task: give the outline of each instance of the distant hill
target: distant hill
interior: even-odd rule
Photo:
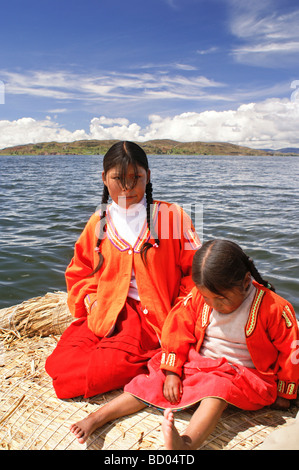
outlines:
[[[207,143],[203,142],[180,142],[164,139],[166,140],[154,140],[138,143],[145,151],[147,154],[188,155],[270,155],[277,154],[277,151],[257,150],[228,143],[214,142]],[[117,140],[82,140],[69,143],[49,142],[34,144],[21,145],[10,147],[0,150],[0,155],[93,155],[103,155]]]
[[[269,152],[275,154],[282,154],[295,155],[299,155],[299,148],[282,148],[280,149],[275,150],[271,149],[261,149],[264,151]]]

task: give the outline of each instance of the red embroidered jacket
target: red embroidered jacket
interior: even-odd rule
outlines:
[[[254,282],[257,289],[249,314],[245,330],[246,343],[253,362],[257,370],[266,375],[276,375],[278,382],[278,395],[290,399],[296,398],[299,378],[299,337],[298,326],[294,310],[291,304],[277,294]],[[200,351],[212,309],[206,304],[196,288],[194,287],[189,295],[174,307],[165,322],[162,333],[162,354],[161,369],[169,370],[181,375],[183,365],[186,360],[188,352],[191,346]]]
[[[149,248],[147,255],[147,266],[141,259],[140,249],[145,240],[154,243],[154,239],[150,239],[150,235],[146,221],[141,231],[138,239],[133,247],[120,237],[109,215],[108,208],[106,219],[107,224],[106,237],[101,241],[100,249],[105,261],[100,269],[94,276],[89,276],[98,264],[99,257],[95,250],[99,228],[100,215],[98,211],[92,215],[75,246],[74,256],[66,271],[66,280],[68,292],[68,305],[73,316],[78,317],[87,316],[89,328],[97,335],[101,337],[108,336],[114,326],[118,316],[126,301],[131,278],[132,268],[134,268],[141,306],[148,322],[160,337],[162,326],[167,315],[171,309],[180,298],[184,298],[194,285],[191,276],[192,259],[196,249],[200,248],[200,242],[188,215],[178,205],[155,201],[153,209],[154,226],[161,242],[158,248]],[[83,300],[88,294],[90,305],[97,299],[97,304],[88,314]]]

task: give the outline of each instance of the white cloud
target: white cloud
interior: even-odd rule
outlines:
[[[227,142],[257,148],[279,148],[287,146],[299,146],[298,124],[299,114],[299,101],[295,101],[275,99],[270,99],[263,102],[241,105],[237,110],[215,111],[207,111],[200,113],[185,113],[171,118],[163,119],[157,116],[151,117],[151,123],[146,130],[145,136],[146,140],[165,137],[176,140],[183,141]]]
[[[283,99],[273,98],[257,103],[244,104],[235,110],[216,111],[212,110],[199,113],[193,112],[182,113],[171,117],[164,117],[157,115],[149,115],[149,123],[144,129],[137,123],[131,123],[127,118],[108,118],[104,116],[96,117],[91,120],[89,131],[79,130],[71,132],[61,127],[49,118],[42,121],[38,121],[31,118],[25,118],[14,121],[0,121],[0,148],[21,144],[51,141],[68,142],[84,139],[110,139],[142,141],[166,138],[181,141],[228,142],[254,148],[266,148],[299,147],[298,123],[299,119],[299,97],[293,95],[293,99]]]
[[[4,148],[24,144],[46,142],[54,141],[63,142],[70,142],[75,140],[86,139],[89,137],[84,130],[78,130],[71,132],[63,128],[60,128],[58,124],[52,121],[50,118],[40,121],[27,117],[26,117],[12,121],[4,120],[0,121],[0,148]]]
[[[55,109],[50,109],[46,112],[48,112],[52,114],[59,114],[66,113],[68,111],[67,108],[57,108]]]
[[[141,136],[141,127],[135,123],[130,124],[129,121],[124,118],[122,119],[108,119],[104,117],[98,118],[92,118],[90,125],[90,131],[89,138],[93,139],[104,140],[109,139],[124,140],[140,140]]]
[[[218,47],[211,47],[207,49],[197,50],[196,53],[200,55],[207,55],[218,51]]]
[[[177,63],[176,65],[175,63],[175,68],[180,69],[178,70],[193,71],[197,70],[197,67],[186,64]]]
[[[181,73],[174,74],[169,72],[146,73],[142,72],[136,73],[119,73],[107,71],[94,75],[85,75],[72,73],[64,71],[53,72],[41,71],[31,71],[22,73],[0,70],[0,75],[5,81],[5,94],[33,96],[64,101],[85,101],[89,102],[118,101],[124,100],[128,101],[160,99],[169,99],[188,100],[203,96],[207,93],[207,89],[213,89],[224,86],[224,84],[195,73],[194,68],[183,64],[175,64]],[[182,75],[182,71],[193,72],[191,76]]]
[[[230,26],[231,32],[242,42],[231,52],[238,62],[255,65],[266,66],[283,66],[287,62],[297,60],[297,54],[299,50],[299,10],[297,5],[292,11],[280,10],[281,5],[276,0],[263,0],[265,1],[253,0],[250,2],[241,2],[238,0],[228,0],[231,7]]]

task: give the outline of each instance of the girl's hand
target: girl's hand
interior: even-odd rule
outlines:
[[[176,374],[172,372],[168,371],[166,371],[166,376],[165,381],[163,387],[163,394],[164,396],[171,404],[175,404],[179,402],[181,398],[183,390],[181,381],[180,377]]]

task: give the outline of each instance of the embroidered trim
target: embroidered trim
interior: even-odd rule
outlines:
[[[208,305],[208,304],[205,303],[203,307],[202,314],[202,326],[203,328],[207,325],[209,316],[210,308]]]
[[[289,328],[291,328],[293,323],[292,324],[292,320],[289,317],[285,310],[282,311],[282,316],[284,319],[286,323],[286,327]]]
[[[294,383],[290,383],[287,387],[286,394],[290,395],[294,395],[296,391],[296,384]]]
[[[284,310],[285,310],[290,314],[291,318],[295,320],[296,322],[297,320],[295,315],[294,317],[294,314],[288,305],[285,305]]]
[[[172,367],[174,367],[176,362],[176,354],[174,353],[169,353],[166,357],[166,353],[164,352],[163,351],[161,358],[161,365],[166,365]]]
[[[175,365],[176,359],[176,354],[174,353],[169,353],[166,361],[166,365],[173,367]]]
[[[261,289],[257,289],[254,300],[253,300],[250,311],[245,331],[246,337],[249,337],[253,332],[256,326],[257,318],[260,305],[265,291]]]
[[[285,386],[285,382],[280,380],[279,380],[277,385],[277,389],[279,393],[284,393]]]
[[[116,229],[113,223],[109,210],[108,209],[106,214],[107,222],[107,235],[112,244],[120,251],[125,251],[131,249],[131,245],[121,238]],[[147,242],[150,238],[150,231],[147,225],[146,219],[135,244],[133,248],[134,252],[139,253],[144,242]],[[160,202],[154,202],[153,213],[153,224],[155,224],[157,219]]]
[[[129,244],[119,236],[117,231],[112,221],[109,210],[108,210],[106,214],[107,223],[106,228],[107,226],[107,235],[112,244],[120,251],[125,251],[131,248]]]
[[[277,389],[279,393],[291,396],[295,394],[297,388],[296,383],[288,383],[282,380],[279,380],[278,382]]]
[[[141,236],[138,236],[138,238],[134,246],[134,252],[140,252],[143,243],[148,241],[150,237],[150,232],[147,226],[147,222],[145,220],[145,225],[142,230],[141,232]]]

